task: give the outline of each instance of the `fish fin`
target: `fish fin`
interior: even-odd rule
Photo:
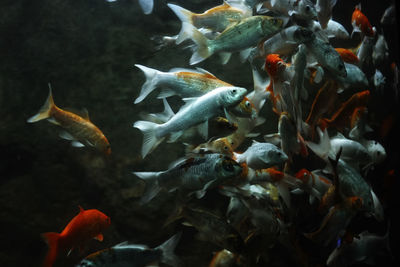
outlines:
[[[193,25],[193,15],[194,13],[186,9],[174,4],[168,3],[167,5],[176,15],[181,21],[183,23],[188,23],[192,25]],[[178,41],[177,44],[179,44]]]
[[[143,11],[143,13],[147,15],[151,13],[153,9],[154,4],[154,0],[139,0],[139,3]]]
[[[144,121],[138,121],[134,123],[133,127],[137,128],[144,134],[143,141],[142,149],[141,153],[143,158],[154,149],[162,142],[164,138],[162,138],[158,139],[156,135],[157,131],[157,128],[158,124],[152,122]]]
[[[145,191],[144,192],[140,200],[140,204],[142,205],[147,203],[151,200],[160,192],[161,188],[158,183],[158,173],[156,172],[132,172],[141,179],[145,181],[146,185]]]
[[[223,64],[223,65],[227,64],[231,57],[232,53],[226,52],[220,52],[219,55],[221,60],[221,64]]]
[[[204,60],[213,54],[213,51],[210,50],[208,46],[210,40],[209,40],[198,30],[192,25],[188,23],[184,22],[182,24],[182,28],[179,34],[179,36],[177,40],[177,43],[181,42],[186,39],[189,38],[197,45],[197,49],[193,54],[190,60],[190,65],[193,65],[198,63]]]
[[[331,146],[329,136],[326,128],[323,133],[319,127],[317,127],[317,130],[319,134],[320,139],[320,143],[318,144],[308,141],[306,141],[307,146],[317,155],[321,158],[325,160],[327,160],[328,154]]]
[[[71,142],[71,145],[74,147],[81,148],[79,147],[83,147],[86,146],[82,143],[78,141],[75,140]]]
[[[281,140],[280,134],[278,133],[274,133],[270,134],[264,135],[264,140],[265,142],[273,144],[277,146],[280,146]]]
[[[242,63],[246,61],[249,57],[251,52],[253,49],[252,47],[245,49],[240,52],[240,58]]]
[[[374,210],[373,215],[377,221],[382,222],[384,219],[384,211],[381,203],[376,195],[372,189],[370,191],[371,193],[374,206]]]
[[[61,131],[59,135],[60,138],[71,141],[76,140],[71,134],[65,131]]]
[[[249,133],[245,135],[247,138],[254,138],[259,136],[261,134],[259,133]]]
[[[48,121],[53,124],[57,125],[61,125],[60,124],[57,120],[56,122],[56,119],[52,117],[48,117],[50,118],[47,118],[47,122]]]
[[[156,97],[160,99],[170,97],[176,95],[176,91],[175,93],[172,89],[168,88],[163,88],[165,89],[162,89],[160,93],[160,94]]]
[[[162,252],[161,262],[162,262],[171,266],[181,266],[181,263],[177,256],[173,253],[181,237],[182,233],[180,232],[174,235],[162,244],[154,249],[160,249]]]
[[[47,98],[43,106],[42,106],[37,114],[31,117],[26,121],[29,123],[31,123],[39,121],[44,119],[48,119],[51,115],[50,114],[52,110],[55,106],[52,94],[52,89],[50,83],[49,85],[49,93]]]
[[[141,89],[139,96],[135,99],[134,104],[140,103],[142,101],[157,87],[158,80],[158,75],[160,71],[144,66],[139,64],[135,64],[135,66],[142,70],[146,78],[146,80]]]
[[[103,234],[99,233],[101,234],[99,234],[93,238],[95,239],[101,242],[102,242],[104,238]]]
[[[48,246],[48,251],[43,263],[43,267],[51,267],[55,261],[58,253],[58,247],[60,235],[59,233],[51,232],[47,232],[49,233],[44,233],[41,235],[43,239],[47,244]]]
[[[163,123],[164,123],[170,120],[175,114],[166,99],[167,98],[163,98],[164,110],[162,113],[152,114],[149,115],[155,118]]]
[[[208,120],[204,121],[206,122],[200,124],[200,125],[197,126],[197,129],[199,133],[202,137],[203,138],[205,139],[203,140],[208,140],[208,136],[209,126]]]
[[[82,206],[78,205],[79,210],[80,214],[82,212],[84,212],[84,210]]]
[[[315,77],[314,77],[313,81],[318,84],[321,82],[324,76],[324,71],[322,67],[321,66],[317,66],[316,71]]]
[[[292,207],[291,206],[291,201],[290,192],[287,186],[282,182],[278,182],[276,185],[279,192],[279,194],[282,198],[288,208]]]
[[[231,123],[238,123],[238,120],[236,116],[235,116],[231,113],[225,108],[224,107],[224,111],[226,119]]]
[[[294,188],[296,189],[291,190],[291,194],[292,193],[297,195],[302,194],[305,192],[303,190],[299,188]]]

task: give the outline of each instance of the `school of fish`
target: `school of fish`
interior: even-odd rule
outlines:
[[[398,98],[398,68],[392,60],[381,26],[394,24],[394,3],[385,10],[379,25],[371,25],[361,6],[357,5],[346,23],[354,29],[351,33],[331,15],[333,8],[340,5],[341,0],[226,0],[200,14],[171,3],[166,4],[181,22],[181,29],[176,35],[163,37],[161,47],[185,43],[193,55],[186,60],[190,66],[215,57],[223,65],[229,63],[231,57],[240,56],[243,68],[250,67],[253,75],[254,88],[243,88],[217,78],[211,71],[196,67],[177,66],[170,70],[161,70],[135,63],[145,78],[140,90],[134,93],[134,105],[156,96],[165,109],[159,113],[140,113],[141,120],[135,121],[132,126],[143,134],[141,156],[144,160],[149,153],[156,153],[162,141],[185,145],[185,155],[178,159],[171,159],[171,166],[167,170],[136,171],[131,175],[144,181],[145,187],[140,203],[144,207],[163,191],[174,196],[175,209],[165,221],[165,225],[182,222],[188,227],[196,228],[200,240],[212,243],[220,249],[211,259],[209,266],[267,266],[276,248],[290,252],[294,264],[308,266],[347,266],[357,263],[378,264],[382,257],[389,259],[393,257],[390,246],[390,223],[385,215],[385,209],[371,184],[369,173],[386,160],[386,150],[382,144],[370,137],[386,131],[377,124],[372,125],[368,109],[375,97],[382,97],[382,90],[393,90],[393,94]],[[178,267],[182,264],[174,252],[182,233],[178,233],[156,248],[124,242],[85,257],[77,266],[147,266],[155,261]],[[64,110],[55,106],[50,85],[49,95],[44,105],[36,115],[27,120],[31,123],[45,119],[63,128],[62,138],[72,141],[73,146],[90,146],[107,155],[111,155],[111,146],[104,134],[89,119],[86,111],[81,113]],[[52,267],[58,255],[82,246],[90,239],[104,240],[102,233],[110,224],[110,217],[97,210],[85,210],[81,209],[61,233],[46,233],[42,235],[50,247],[43,266]],[[353,226],[360,220],[373,221],[383,229],[380,233],[369,232],[367,228]],[[145,14],[151,14],[154,2],[141,0],[140,4]],[[185,103],[181,106],[169,106],[168,97],[177,96]],[[352,40],[357,45],[350,47],[332,46],[344,40]],[[264,132],[262,127],[276,121],[275,132]],[[394,72],[388,77],[384,77],[384,69],[390,69]],[[304,249],[305,245],[320,248],[315,250]]]

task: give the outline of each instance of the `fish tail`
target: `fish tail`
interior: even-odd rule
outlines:
[[[187,23],[193,25],[193,17],[194,13],[177,5],[173,4],[167,4],[180,20],[181,20],[182,24],[185,23]],[[176,44],[180,44],[181,43],[189,37],[187,37],[182,36],[182,39],[180,35],[179,35],[177,41],[176,39]]]
[[[39,121],[51,117],[51,112],[52,110],[55,106],[52,94],[52,90],[50,84],[49,85],[49,93],[47,98],[46,101],[37,114],[31,117],[26,121],[29,123],[31,123]]]
[[[143,11],[146,15],[151,13],[153,9],[154,1],[152,0],[139,0],[139,3]]]
[[[135,66],[142,70],[146,78],[146,82],[143,85],[141,89],[140,95],[136,98],[134,102],[135,104],[139,103],[145,99],[156,87],[158,82],[159,82],[158,75],[160,71],[144,66],[139,64],[135,64]]]
[[[192,25],[188,23],[184,22],[183,21],[181,32],[179,33],[179,37],[177,41],[182,38],[183,39],[191,38],[190,39],[197,45],[197,49],[193,54],[190,60],[190,64],[193,65],[198,63],[202,61],[212,55],[213,51],[209,48],[209,40],[199,31]]]
[[[325,129],[323,133],[320,128],[317,128],[317,130],[319,134],[320,139],[320,143],[318,144],[308,141],[306,141],[307,146],[318,156],[323,159],[327,160],[329,151],[331,147],[330,142],[329,136],[326,129]]]
[[[181,264],[178,258],[174,253],[175,248],[177,245],[179,241],[181,236],[181,232],[176,234],[159,246],[155,249],[161,249],[162,253],[161,263],[162,262],[172,266],[180,266]]]
[[[60,235],[59,233],[51,232],[47,232],[49,233],[44,233],[43,232],[42,237],[46,242],[49,248],[47,254],[43,263],[43,267],[51,267],[54,263],[56,259],[58,251],[59,241]]]
[[[144,205],[143,204],[147,203],[157,195],[161,189],[161,188],[158,183],[158,176],[157,178],[158,173],[156,172],[132,172],[141,179],[145,181],[146,185],[145,191],[144,192],[141,198],[140,203],[140,204]]]
[[[142,152],[141,150],[142,158],[143,158],[154,149],[162,142],[164,138],[157,138],[157,127],[159,124],[147,121],[138,121],[134,123],[133,127],[138,128],[143,134],[144,135],[143,139]]]

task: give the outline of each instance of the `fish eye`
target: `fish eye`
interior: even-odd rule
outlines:
[[[309,5],[307,5],[305,9],[308,13],[310,10],[311,9]]]
[[[237,90],[235,88],[234,90],[233,88],[232,93],[236,94]]]
[[[224,146],[224,150],[228,150],[228,147],[226,146]]]
[[[250,102],[248,101],[245,102],[246,107],[250,107]]]
[[[233,164],[230,162],[226,160],[223,162],[223,169],[227,171],[233,171]]]

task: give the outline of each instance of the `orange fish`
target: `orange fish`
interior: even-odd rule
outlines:
[[[343,48],[335,48],[335,49],[339,54],[341,57],[343,61],[348,63],[355,64],[359,62],[359,60],[358,58],[351,50]]]
[[[271,77],[273,79],[275,79],[280,72],[286,67],[286,63],[280,58],[278,54],[271,54],[267,55],[265,63],[264,68]]]
[[[354,30],[352,31],[361,31],[363,35],[371,37],[373,37],[375,33],[368,19],[361,11],[361,5],[357,5],[352,15],[351,22],[352,25]]]
[[[84,210],[79,205],[80,213],[71,220],[61,233],[50,232],[41,234],[48,245],[49,249],[43,264],[43,267],[51,267],[55,261],[58,254],[70,251],[77,247],[81,248],[86,242],[93,238],[102,241],[103,239],[102,231],[110,226],[110,218],[103,213],[96,209]]]
[[[329,119],[321,119],[319,122],[321,128],[323,129],[334,126],[340,131],[344,129],[345,127],[349,127],[351,122],[351,117],[355,109],[359,107],[365,107],[368,102],[370,94],[369,89],[364,91],[353,94],[345,103],[344,102],[341,106],[333,116]]]
[[[84,144],[92,146],[108,155],[111,154],[111,148],[107,139],[98,127],[93,124],[88,118],[87,114],[83,117],[71,112],[63,110],[55,105],[52,95],[52,91],[49,84],[49,94],[47,100],[38,113],[27,120],[27,122],[31,123],[46,119],[55,124],[64,128],[68,132],[61,134],[63,138],[74,141],[72,143],[73,146],[83,146]]]

